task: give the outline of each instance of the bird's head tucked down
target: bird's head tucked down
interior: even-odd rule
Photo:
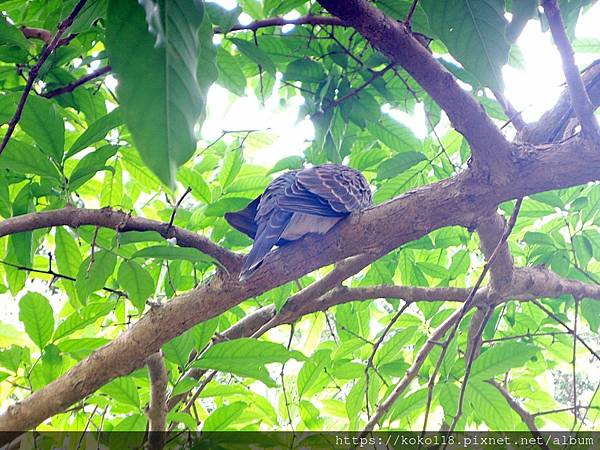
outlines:
[[[351,213],[372,206],[371,190],[364,176],[355,169],[340,164],[324,164],[317,166],[288,172],[274,179],[260,196],[255,199],[243,210],[225,214],[225,218],[231,226],[251,237],[254,241],[253,247],[244,262],[240,276],[240,280],[248,279],[260,265],[266,255],[274,245],[281,245],[299,239],[309,233],[325,234],[340,220]]]

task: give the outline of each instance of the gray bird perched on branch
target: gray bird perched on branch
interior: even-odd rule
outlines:
[[[254,241],[253,247],[244,262],[240,275],[240,281],[248,279],[257,268],[274,245],[282,245],[298,239],[310,233],[325,234],[340,220],[354,211],[360,210],[372,205],[371,190],[364,176],[355,169],[340,164],[324,164],[317,166],[288,172],[274,179],[260,196],[255,199],[243,210],[225,214],[225,218],[231,226],[251,237]]]

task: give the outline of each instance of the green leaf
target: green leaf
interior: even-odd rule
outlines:
[[[103,139],[107,134],[111,130],[122,124],[123,120],[120,108],[116,108],[111,112],[92,123],[77,139],[70,148],[64,158],[69,158],[76,154],[82,150]]]
[[[504,0],[425,0],[420,3],[427,15],[431,29],[444,43],[453,57],[462,64],[464,68],[475,75],[481,83],[488,87],[500,91],[504,90],[501,69],[507,62],[510,47],[505,38],[507,22],[504,16]]]
[[[386,160],[378,166],[377,175],[377,179],[387,179],[392,178],[404,172],[415,165],[428,159],[422,153],[409,151],[400,153],[391,158]]]
[[[240,414],[247,408],[247,404],[240,401],[229,405],[221,406],[214,410],[206,419],[202,428],[202,431],[220,431],[227,430],[229,425],[235,422],[235,420],[239,418]]]
[[[261,381],[270,388],[276,386],[275,382],[269,375],[264,365],[270,363],[283,363],[290,359],[301,361],[306,358],[299,351],[290,351],[283,345],[271,342],[261,341],[250,338],[242,338],[237,340],[222,342],[215,345],[207,350],[200,359],[193,364],[194,367],[217,370],[231,373],[240,376],[253,378]]]
[[[13,345],[8,348],[4,350],[0,350],[0,366],[1,366],[15,373],[17,373],[25,352],[25,348],[15,345]]]
[[[220,46],[217,51],[216,61],[219,72],[217,83],[235,94],[239,96],[244,96],[246,85],[246,78],[236,58]]]
[[[238,149],[236,150],[230,150],[226,152],[221,169],[218,176],[218,179],[222,187],[225,188],[234,181],[240,170],[244,162],[243,157],[242,151]]]
[[[114,302],[110,301],[104,301],[101,303],[92,303],[85,306],[78,312],[74,312],[58,325],[54,334],[54,340],[57,340],[72,334],[73,332],[84,328],[93,323],[100,318],[105,316],[115,308]]]
[[[299,59],[289,63],[284,74],[283,79],[287,81],[299,81],[309,83],[320,83],[326,78],[324,69],[321,65],[311,60],[303,59]]]
[[[203,178],[201,173],[195,169],[191,169],[183,166],[178,172],[177,179],[185,186],[192,187],[192,195],[207,204],[211,202],[211,192],[209,187]]]
[[[516,342],[503,343],[498,344],[482,353],[473,363],[471,373],[471,380],[486,380],[496,376],[505,374],[508,370],[522,366],[532,358],[537,353],[538,349],[534,346],[528,344]]]
[[[206,6],[207,11],[213,23],[219,26],[221,33],[228,33],[231,29],[237,22],[239,16],[242,11],[242,9],[238,6],[232,9],[228,10],[219,5],[215,3],[207,3]]]
[[[29,44],[27,40],[21,31],[15,26],[9,23],[3,15],[0,15],[0,44],[5,45],[17,46],[23,49],[27,49]]]
[[[127,376],[123,377],[119,377],[101,388],[101,392],[108,395],[110,398],[126,405],[132,406],[135,408],[139,408],[140,404],[140,400],[136,385],[132,378]]]
[[[47,156],[35,147],[12,138],[7,145],[0,158],[0,168],[12,170],[18,173],[39,175],[40,176],[53,178],[57,180],[61,180],[61,175],[55,165],[49,160]]]
[[[251,199],[249,198],[227,197],[221,199],[214,203],[208,205],[204,211],[204,214],[209,217],[215,217],[213,216],[221,217],[227,212],[233,211],[237,211],[246,207],[250,203]]]
[[[157,3],[150,0],[143,0],[144,7],[160,16],[152,23],[153,32],[149,32],[142,7],[134,0],[109,0],[106,36],[106,45],[111,65],[119,82],[117,93],[120,99],[124,120],[132,135],[142,159],[165,184],[173,186],[175,179],[175,170],[192,156],[196,148],[195,128],[204,112],[206,92],[200,89],[197,73],[199,67],[200,41],[199,33],[204,15],[202,2],[186,0],[173,0]]]
[[[110,145],[106,145],[86,155],[79,161],[71,174],[69,181],[69,187],[72,191],[76,190],[88,181],[93,178],[98,171],[105,170],[114,170],[106,166],[107,160],[114,156],[117,150],[117,147]]]
[[[600,326],[600,303],[598,300],[588,299],[583,299],[581,303],[581,309],[583,317],[585,318],[593,332],[597,333]]]
[[[58,162],[62,161],[65,139],[64,123],[62,118],[57,111],[53,102],[40,96],[30,95],[26,104],[19,124],[24,131],[33,138],[44,153]]]
[[[117,278],[119,283],[128,294],[129,298],[141,314],[143,312],[147,299],[154,293],[155,289],[154,279],[142,266],[133,260],[123,261],[120,265]]]
[[[29,292],[22,297],[19,303],[19,320],[24,324],[25,330],[33,342],[41,349],[49,342],[54,330],[54,318],[52,308],[47,298],[38,293],[33,292]]]
[[[204,263],[213,261],[210,257],[202,253],[198,250],[194,248],[182,247],[160,246],[151,246],[139,250],[132,255],[132,258],[153,258],[173,260],[187,260],[193,262],[202,262]]]
[[[298,373],[297,381],[298,387],[298,394],[301,399],[318,380],[323,373],[325,368],[331,365],[330,351],[326,350],[319,350],[309,359],[306,360]]]
[[[285,170],[295,170],[303,168],[304,162],[304,158],[300,156],[289,156],[278,161],[271,169],[268,174],[279,172]]]
[[[396,333],[381,346],[375,356],[375,365],[381,365],[392,362],[400,358],[401,358],[403,348],[415,335],[416,327],[409,327]]]
[[[113,272],[116,264],[116,255],[108,251],[102,250],[95,253],[93,262],[90,265],[90,257],[86,258],[80,265],[76,278],[75,286],[77,291],[80,302],[84,304],[90,294],[104,287],[106,282]]]
[[[551,237],[544,233],[536,232],[529,232],[529,231],[525,233],[523,241],[530,245],[544,245],[554,247],[554,243]]]
[[[190,330],[175,338],[163,345],[162,349],[166,359],[176,364],[182,368],[186,367],[188,363],[190,354],[195,345],[193,332]]]
[[[581,38],[576,40],[572,42],[573,50],[577,53],[586,53],[595,54],[600,53],[600,38]]]
[[[65,228],[57,227],[55,230],[55,249],[54,254],[58,268],[61,274],[72,276],[76,275],[81,264],[81,254],[77,242]]]
[[[251,42],[237,38],[230,38],[229,40],[234,44],[242,54],[252,60],[264,70],[274,76],[276,73],[276,69],[274,64],[267,53],[263,51],[260,47]]]
[[[367,122],[367,130],[376,138],[391,149],[397,152],[403,152],[412,151],[421,147],[421,145],[410,129],[388,116],[384,115],[378,122]]]
[[[509,431],[514,429],[514,422],[513,420],[514,414],[506,400],[496,388],[485,382],[472,380],[469,384],[466,393],[467,400],[472,404],[473,409],[479,418],[483,420],[490,426],[490,430],[495,431]]]

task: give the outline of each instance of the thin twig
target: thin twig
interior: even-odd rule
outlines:
[[[411,22],[419,0],[413,0],[413,1],[408,12],[406,17],[404,21],[407,26],[411,26]]]
[[[393,64],[388,64],[386,67],[379,71],[373,73],[371,77],[365,82],[356,88],[352,90],[346,94],[325,106],[321,112],[322,113],[326,112],[340,105],[340,104],[357,95],[363,90],[372,84],[376,80],[380,78],[386,74],[393,66]]]
[[[59,88],[41,94],[41,96],[49,99],[60,95],[74,91],[75,89],[92,80],[100,77],[110,72],[112,67],[109,65],[98,69],[92,72],[73,82]]]
[[[4,260],[0,260],[0,264],[15,268],[16,269],[22,271],[42,274],[46,274],[56,278],[68,280],[74,282],[76,281],[76,278],[74,277],[59,273],[51,269],[47,270],[42,270],[11,263]],[[128,297],[126,292],[104,286],[100,289],[115,294],[121,297]]]
[[[574,336],[596,359],[600,361],[600,355],[596,352],[576,333],[563,321],[551,311],[538,301],[534,299],[530,301],[543,311],[550,317],[561,325],[566,329],[568,333]]]
[[[8,125],[7,131],[0,145],[0,154],[4,151],[20,119],[28,97],[41,68],[50,55],[58,46],[61,38],[64,33],[73,22],[75,18],[79,13],[85,4],[87,0],[79,0],[69,15],[59,25],[57,31],[49,45],[44,48],[37,62],[29,72],[28,79],[15,112]]]
[[[192,190],[191,186],[187,188],[183,194],[176,203],[172,211],[169,222],[167,227],[169,231],[172,228],[175,218],[178,209],[185,198]]]
[[[293,19],[286,19],[282,17],[276,17],[255,21],[245,25],[243,24],[237,24],[233,26],[227,31],[217,27],[212,30],[216,34],[223,34],[227,32],[242,31],[255,31],[261,28],[291,25],[322,25],[348,27],[344,22],[336,17],[326,16],[318,16],[309,15]]]
[[[367,361],[364,372],[365,372],[365,398],[367,413],[367,417],[370,418],[369,405],[368,391],[369,385],[369,369],[371,368],[375,369],[373,364],[374,358],[381,344],[389,332],[391,328],[397,321],[405,310],[410,306],[411,302],[406,302],[396,313],[392,318],[383,331],[380,336],[378,340],[373,344],[373,348],[371,353]]]
[[[518,414],[524,423],[525,423],[532,434],[536,439],[536,443],[544,450],[549,450],[549,449],[541,435],[535,423],[535,416],[526,411],[510,394],[504,386],[493,380],[488,381],[488,383],[495,387],[507,401],[512,409]]]

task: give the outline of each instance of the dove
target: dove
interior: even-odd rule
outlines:
[[[371,190],[367,181],[358,170],[339,164],[325,164],[287,172],[274,179],[260,196],[255,199],[245,208],[239,211],[226,213],[225,218],[232,227],[254,239],[253,245],[243,264],[240,275],[240,282],[249,279],[258,268],[274,245],[282,245],[299,239],[308,234],[325,234],[342,219],[355,211],[364,209],[372,205]]]

